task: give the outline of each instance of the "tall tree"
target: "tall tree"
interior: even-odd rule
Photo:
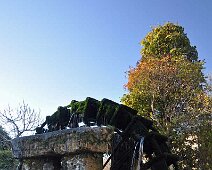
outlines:
[[[198,59],[198,54],[195,46],[191,46],[188,38],[181,26],[170,23],[166,23],[165,25],[154,28],[152,30],[141,42],[142,47],[141,52],[142,58],[137,63],[136,68],[131,68],[128,72],[128,82],[124,85],[129,92],[122,97],[123,103],[138,110],[140,114],[150,118],[155,121],[162,132],[171,137],[171,141],[172,149],[181,156],[181,168],[194,168],[198,166],[199,154],[200,143],[198,143],[200,126],[198,125],[202,124],[201,119],[206,112],[209,98],[205,90],[205,78],[202,72],[204,62],[199,60]]]

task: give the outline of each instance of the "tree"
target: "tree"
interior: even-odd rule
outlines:
[[[35,110],[30,108],[28,104],[25,104],[24,100],[23,103],[16,109],[12,109],[10,106],[2,112],[0,112],[0,121],[7,126],[7,129],[9,129],[10,133],[13,137],[19,137],[23,135],[24,133],[29,132],[35,131],[35,128],[39,125],[40,121],[40,113],[36,112]]]
[[[198,54],[195,47],[190,45],[190,42],[182,27],[168,22],[167,24],[153,28],[151,32],[142,40],[141,45],[143,45],[141,52],[142,58],[137,63],[136,68],[131,68],[128,72],[128,82],[124,85],[129,92],[122,97],[123,103],[133,108],[138,110],[141,115],[148,117],[154,120],[161,131],[170,137],[170,143],[174,152],[178,153],[181,158],[180,165],[182,169],[187,168],[191,169],[199,166],[200,156],[200,146],[204,146],[200,143],[200,130],[203,124],[202,118],[207,114],[205,113],[209,111],[209,116],[211,113],[208,108],[209,97],[205,90],[206,84],[205,78],[202,72],[204,62],[199,60],[198,59]]]
[[[188,105],[191,104],[197,94],[202,91],[201,83],[205,81],[202,75],[201,69],[203,68],[203,62],[191,62],[183,56],[172,57],[168,55],[160,59],[152,57],[147,58],[138,63],[136,68],[131,68],[128,73],[128,83],[124,86],[129,90],[129,94],[127,94],[121,99],[124,103],[138,110],[140,114],[148,117],[154,119],[155,116],[161,116],[157,123],[160,124],[168,130],[168,122],[175,117],[180,113],[184,113],[188,112]]]
[[[184,32],[184,28],[178,25],[171,23],[166,23],[165,25],[156,27],[152,29],[152,31],[148,33],[146,37],[140,42],[143,47],[141,50],[142,59],[145,59],[151,56],[157,58],[161,58],[165,55],[169,54],[172,56],[185,56],[188,60],[193,61],[197,61],[198,57],[198,54],[195,46],[191,46],[189,40],[187,36]]]

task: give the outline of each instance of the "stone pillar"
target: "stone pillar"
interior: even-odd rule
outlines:
[[[65,130],[63,130],[25,137],[16,138],[12,141],[12,145],[14,157],[20,160],[23,160],[23,164],[21,170],[102,170],[103,164],[103,153],[108,152],[113,134],[113,128],[109,127],[98,127],[94,128],[86,127],[81,128],[76,128]]]

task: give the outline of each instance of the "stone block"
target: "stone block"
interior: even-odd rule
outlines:
[[[97,127],[93,128],[89,127],[82,127],[80,128],[76,128],[64,130],[57,131],[29,136],[24,137],[16,138],[12,140],[12,147],[14,156],[19,159],[21,158],[25,158],[45,156],[53,156],[66,155],[73,154],[81,152],[86,152],[103,153],[107,152],[113,133],[113,127]]]
[[[103,154],[109,151],[111,146],[110,145],[114,130],[112,127],[97,127],[93,128],[89,127],[82,127],[80,128],[76,128],[64,130],[57,131],[41,134],[31,136],[23,137],[16,138],[12,140],[12,146],[14,157],[21,160],[21,166],[18,170],[102,170],[103,164]]]

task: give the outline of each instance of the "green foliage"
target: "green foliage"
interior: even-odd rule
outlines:
[[[212,165],[211,161],[212,155],[212,130],[211,132],[212,125],[211,118],[206,119],[208,120],[204,120],[203,125],[202,123],[199,129],[198,137],[199,147],[199,155],[200,161],[198,162],[200,166],[199,166],[200,168],[209,169],[207,170],[212,169]]]
[[[10,147],[10,141],[11,139],[7,133],[3,128],[4,127],[0,126],[0,150],[5,149],[9,149]]]
[[[184,56],[191,61],[197,61],[198,57],[198,54],[195,46],[191,46],[189,40],[187,36],[184,32],[184,28],[178,25],[176,25],[172,23],[166,23],[165,25],[156,27],[157,28],[153,28],[151,32],[147,34],[147,36],[140,42],[143,47],[141,51],[142,58],[145,59],[151,56],[154,57],[158,58],[162,58],[164,55],[169,54],[173,56],[179,56],[183,55]]]
[[[15,170],[15,168],[18,163],[17,159],[16,161],[12,154],[10,141],[11,139],[7,133],[2,127],[1,125],[0,128],[0,169],[3,170],[10,170],[14,169]]]
[[[3,170],[13,170],[13,169],[15,170],[15,168],[18,164],[18,162],[12,155],[12,154],[11,150],[0,150],[0,169]]]

